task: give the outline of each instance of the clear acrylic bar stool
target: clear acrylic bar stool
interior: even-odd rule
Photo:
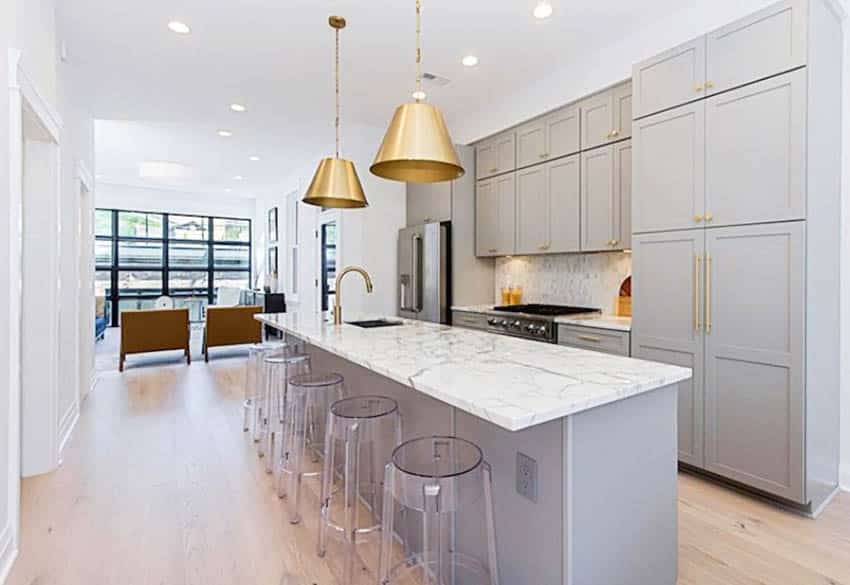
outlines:
[[[478,446],[466,440],[450,436],[432,436],[412,439],[398,446],[386,467],[382,519],[382,538],[379,566],[379,584],[386,585],[412,577],[415,582],[425,585],[499,585],[492,494],[491,470]],[[420,532],[417,538],[408,538],[402,560],[395,563],[393,530],[396,506],[409,513],[404,520],[419,520]],[[486,561],[470,552],[486,549]]]
[[[262,406],[261,402],[265,391],[265,382],[263,360],[267,355],[272,355],[283,352],[286,344],[278,342],[265,342],[253,344],[249,349],[249,354],[246,367],[245,388],[245,398],[243,404],[243,432],[250,432],[253,439],[259,442],[261,427],[258,421],[262,418]]]
[[[267,473],[274,472],[276,443],[280,441],[283,424],[283,420],[288,384],[290,377],[310,373],[310,355],[294,353],[298,348],[288,347],[283,352],[265,357],[264,362],[265,391],[262,401],[265,416],[262,420],[262,436],[258,448],[258,453],[261,457],[265,456],[265,468]]]
[[[381,528],[378,511],[382,491],[381,480],[382,472],[395,447],[401,443],[402,433],[401,415],[396,401],[388,397],[364,395],[347,398],[333,403],[328,414],[325,432],[325,454],[322,473],[318,554],[323,557],[326,553],[328,528],[334,530],[344,540],[343,585],[353,585],[356,559],[356,544]],[[331,507],[334,491],[334,481],[337,468],[335,464],[337,446],[342,446],[342,492],[343,500],[342,523],[332,521]],[[368,507],[367,526],[361,527],[360,507]]]
[[[290,523],[297,524],[301,520],[300,509],[301,484],[303,477],[319,477],[321,472],[318,466],[319,456],[324,450],[321,442],[324,437],[322,433],[331,404],[345,397],[344,382],[343,376],[337,373],[305,374],[290,377],[286,393],[278,491],[279,496],[287,499],[288,511]],[[305,456],[309,456],[312,467],[307,463]]]

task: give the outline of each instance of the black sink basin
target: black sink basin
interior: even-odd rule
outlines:
[[[363,328],[374,328],[396,326],[405,324],[401,321],[392,321],[385,319],[375,319],[373,320],[351,321],[345,323],[352,325]]]

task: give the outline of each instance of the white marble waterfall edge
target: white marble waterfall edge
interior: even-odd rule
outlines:
[[[691,377],[690,369],[460,328],[408,320],[401,326],[367,329],[347,324],[336,326],[323,320],[322,315],[304,315],[294,312],[256,315],[256,319],[308,343],[508,430],[516,431],[680,382]]]

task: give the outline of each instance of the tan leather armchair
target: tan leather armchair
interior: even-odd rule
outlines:
[[[137,353],[183,349],[187,364],[191,364],[190,345],[189,312],[187,308],[177,309],[127,310],[121,311],[121,337],[119,371],[123,372],[126,355]]]
[[[262,313],[262,307],[252,305],[250,306],[211,306],[207,308],[203,350],[205,361],[209,362],[209,348],[214,347],[262,342],[261,323],[253,318],[255,314]]]

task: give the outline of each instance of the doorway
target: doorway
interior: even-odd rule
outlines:
[[[340,215],[339,211],[325,211],[320,214],[318,229],[318,254],[319,258],[318,271],[319,276],[318,281],[319,306],[326,319],[332,319],[332,310],[336,297],[335,283],[339,265]]]

